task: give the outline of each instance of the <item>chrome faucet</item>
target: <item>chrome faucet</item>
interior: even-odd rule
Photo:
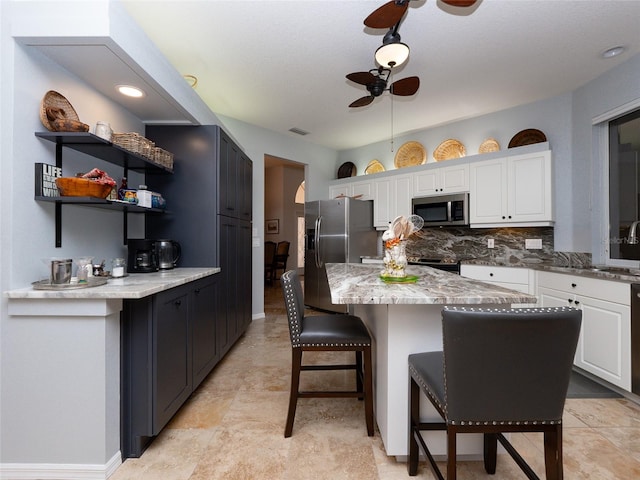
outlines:
[[[627,243],[630,244],[634,244],[634,245],[639,243],[638,238],[636,234],[637,227],[640,222],[640,221],[634,221],[631,225],[628,236]]]

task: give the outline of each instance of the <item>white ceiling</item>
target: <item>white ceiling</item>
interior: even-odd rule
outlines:
[[[479,0],[472,9],[449,7],[436,0],[413,0],[399,31],[403,41],[411,47],[410,61],[395,72],[392,80],[417,74],[422,81],[417,95],[391,100],[388,91],[367,107],[349,109],[348,104],[367,93],[363,87],[346,80],[345,74],[375,68],[373,55],[386,31],[366,28],[362,20],[387,0],[232,0],[164,1],[144,0],[122,0],[124,7],[180,73],[198,77],[196,91],[215,113],[340,150],[390,139],[393,104],[393,132],[397,135],[509,108],[572,91],[640,52],[640,0]],[[603,51],[617,45],[627,46],[624,54],[611,59],[600,58]],[[302,138],[288,131],[292,126],[310,132]]]

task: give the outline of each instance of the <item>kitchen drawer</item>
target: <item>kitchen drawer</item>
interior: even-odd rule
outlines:
[[[609,280],[589,278],[574,275],[542,271],[537,272],[537,283],[539,287],[544,287],[587,297],[600,299],[624,305],[630,305],[630,284]]]
[[[529,285],[529,269],[517,267],[501,267],[482,265],[461,265],[461,275],[473,279],[494,283],[504,283]]]

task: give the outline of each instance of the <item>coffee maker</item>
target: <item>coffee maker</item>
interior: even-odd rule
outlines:
[[[154,240],[144,239],[127,239],[128,249],[128,256],[127,271],[130,273],[144,273],[155,272],[159,270],[159,266],[155,242]]]

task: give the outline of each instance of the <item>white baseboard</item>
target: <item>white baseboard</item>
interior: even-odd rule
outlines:
[[[86,465],[82,464],[28,464],[8,463],[0,464],[0,480],[107,480],[116,470],[122,464],[121,453],[117,452],[105,465],[90,464]]]

